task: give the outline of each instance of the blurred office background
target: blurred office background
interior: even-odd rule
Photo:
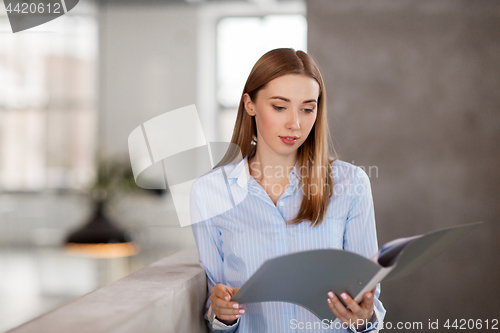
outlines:
[[[285,0],[221,1],[209,0],[81,1],[71,12],[47,24],[12,35],[3,2],[0,7],[0,331],[7,330],[173,253],[195,244],[190,228],[180,228],[170,194],[148,191],[119,191],[107,205],[107,215],[134,238],[141,250],[134,256],[103,259],[70,255],[62,247],[67,235],[92,217],[92,194],[101,161],[126,167],[129,163],[127,141],[130,131],[155,116],[194,103],[197,107],[207,141],[230,141],[236,109],[243,85],[252,65],[264,52],[279,46],[305,50],[316,59],[324,77],[328,94],[329,121],[337,154],[344,160],[366,168],[372,183],[380,245],[397,237],[409,236],[459,224],[484,220],[484,224],[452,249],[414,275],[382,284],[382,300],[388,312],[386,320],[407,322],[454,319],[498,319],[500,288],[499,230],[500,210],[500,153],[500,3],[491,1],[421,0],[334,1],[330,0],[289,1]]]

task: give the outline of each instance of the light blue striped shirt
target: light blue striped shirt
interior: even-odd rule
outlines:
[[[246,156],[241,162],[218,168],[196,180],[192,185],[190,197],[190,213],[193,221],[203,221],[191,225],[198,248],[200,265],[206,270],[209,296],[214,285],[220,283],[233,287],[241,287],[266,260],[289,253],[315,249],[344,249],[370,258],[378,249],[372,194],[368,176],[361,168],[339,160],[332,162],[334,182],[334,189],[323,224],[318,227],[310,227],[310,222],[303,222],[297,225],[286,225],[285,221],[293,219],[299,210],[303,194],[297,164],[289,174],[289,185],[275,205],[261,185],[249,174],[248,161]],[[215,330],[209,322],[209,328],[215,332],[271,332],[352,332],[348,329],[331,327],[326,328],[319,319],[307,310],[294,304],[282,302],[246,303],[246,312],[235,325],[224,331]],[[208,211],[221,207],[223,201],[227,202],[228,190],[236,200],[234,207],[214,217]],[[380,286],[375,291],[374,308],[377,320],[381,322],[385,315],[385,309],[379,300]],[[208,310],[211,302],[207,298],[205,317]]]

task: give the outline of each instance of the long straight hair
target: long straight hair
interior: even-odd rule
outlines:
[[[289,74],[296,74],[305,75],[316,80],[320,86],[317,107],[317,118],[306,140],[298,149],[298,173],[302,183],[303,197],[297,216],[293,219],[285,223],[290,224],[299,224],[305,220],[311,222],[311,226],[320,226],[324,220],[333,190],[332,168],[331,164],[333,160],[329,158],[330,137],[326,115],[326,93],[323,80],[319,70],[312,58],[304,52],[290,48],[280,48],[269,51],[260,58],[253,67],[244,87],[238,110],[237,117],[232,137],[231,142],[239,147],[241,154],[249,159],[255,155],[258,143],[255,118],[246,113],[242,96],[247,93],[254,102],[258,92],[269,82],[281,76]],[[234,161],[238,152],[233,149],[228,151],[217,167]]]

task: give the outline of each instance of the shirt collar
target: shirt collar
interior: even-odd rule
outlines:
[[[241,161],[240,161],[229,175],[228,177],[228,181],[230,185],[236,180],[238,184],[242,187],[244,187],[247,183],[250,177],[248,164],[248,160],[247,156]]]
[[[235,181],[243,188],[248,182],[250,178],[249,168],[248,163],[248,155],[241,161],[240,161],[229,175],[228,178],[229,186]],[[297,160],[294,167],[291,171],[289,175],[289,180],[290,184],[296,185],[300,178],[298,174],[298,162]]]

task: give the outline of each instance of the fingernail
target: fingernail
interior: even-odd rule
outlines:
[[[367,295],[367,298],[371,298],[372,296],[371,292],[370,294]]]
[[[347,298],[347,294],[346,293],[342,293],[341,296],[345,301]]]
[[[331,292],[328,292],[328,296],[331,298],[335,297],[333,296],[335,295]]]
[[[226,296],[224,299],[227,301],[229,301],[230,300],[229,296]]]
[[[239,318],[241,316],[237,314],[237,315],[234,316],[237,318]]]
[[[246,310],[243,309],[239,310],[240,315],[241,314],[244,314],[246,312],[244,311]]]
[[[236,302],[234,305],[233,303],[233,308],[237,308],[235,309],[239,308],[239,306]]]
[[[327,302],[331,304],[332,302],[330,298],[329,299],[328,297]]]

